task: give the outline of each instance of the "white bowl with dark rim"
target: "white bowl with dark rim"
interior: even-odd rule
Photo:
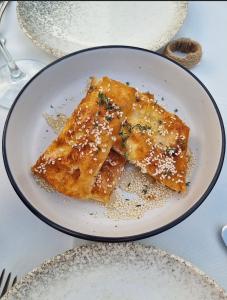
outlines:
[[[162,232],[178,224],[195,211],[207,197],[216,183],[222,167],[225,153],[225,134],[222,118],[214,99],[201,81],[193,74],[178,64],[154,52],[139,48],[123,46],[101,46],[103,47],[90,48],[70,54],[48,65],[32,78],[20,92],[11,108],[6,121],[3,136],[3,156],[6,170],[11,183],[18,195],[27,207],[38,217],[51,226],[65,233],[81,238],[90,240],[115,242],[142,239]],[[159,98],[164,97],[167,109],[171,111],[177,108],[178,114],[190,128],[190,147],[196,160],[195,164],[192,170],[191,183],[187,193],[179,201],[178,194],[161,207],[150,210],[141,219],[131,220],[120,220],[116,221],[108,218],[104,215],[105,208],[92,201],[78,201],[57,193],[49,193],[36,184],[32,176],[30,169],[40,154],[48,145],[55,136],[50,131],[46,134],[47,124],[42,116],[44,112],[51,112],[50,106],[61,107],[66,114],[70,114],[83,97],[88,78],[92,76],[101,77],[105,75],[124,82],[128,82],[140,90],[150,90]],[[67,105],[62,106],[66,98],[74,100],[67,101]]]

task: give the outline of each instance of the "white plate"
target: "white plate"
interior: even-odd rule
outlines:
[[[123,45],[137,46],[153,50],[157,50],[170,41],[180,28],[183,23],[187,13],[187,2],[185,1],[114,1],[18,1],[17,14],[20,26],[27,36],[38,46],[44,50],[58,57],[85,48],[103,45]]]
[[[32,272],[25,276],[25,278],[15,286],[11,292],[6,296],[5,300],[23,299],[36,300],[40,299],[51,300],[72,300],[76,299],[81,300],[110,300],[125,299],[136,300],[143,299],[162,300],[166,299],[171,300],[180,300],[184,299],[197,300],[226,300],[227,296],[224,292],[215,282],[189,263],[178,257],[170,255],[163,251],[138,244],[129,244],[96,244],[84,246],[70,250],[48,261]]]
[[[159,233],[177,224],[193,212],[205,199],[213,187],[219,175],[223,163],[225,146],[225,139],[223,123],[217,107],[211,95],[199,80],[191,73],[175,63],[155,53],[142,49],[123,46],[119,47],[103,47],[84,50],[67,56],[47,66],[28,83],[17,97],[6,121],[3,138],[3,153],[6,169],[11,182],[15,190],[24,203],[39,217],[47,223],[56,228],[69,234],[88,239],[114,241],[139,239]],[[110,77],[124,82],[128,81],[140,90],[150,90],[159,98],[163,96],[168,109],[172,111],[177,107],[179,116],[190,126],[190,146],[197,160],[192,172],[191,184],[188,191],[183,198],[179,200],[178,193],[163,206],[149,211],[140,219],[115,221],[104,216],[104,208],[96,203],[87,201],[77,201],[59,194],[49,193],[37,185],[31,176],[30,169],[40,154],[44,150],[54,137],[52,133],[46,133],[47,125],[41,114],[52,111],[50,105],[57,107],[63,103],[66,98],[73,97],[74,101],[67,101],[64,111],[69,115],[82,98],[88,78],[93,75],[99,77],[106,75]]]

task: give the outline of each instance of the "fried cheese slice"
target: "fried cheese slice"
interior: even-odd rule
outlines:
[[[175,191],[183,193],[186,189],[186,176],[188,161],[187,148],[188,150],[189,127],[177,116],[168,112],[154,101],[154,96],[148,93],[141,93],[137,92],[136,101],[133,105],[133,110],[128,116],[126,121],[122,127],[114,147],[117,152],[125,155],[130,162],[141,168],[141,171],[150,175],[157,181]]]
[[[39,158],[32,168],[32,173],[42,179],[59,192],[75,198],[85,199],[90,198],[92,194],[101,201],[106,201],[110,190],[105,190],[99,189],[98,184],[95,185],[97,175],[105,162],[118,135],[123,122],[132,109],[132,105],[135,101],[135,89],[117,81],[109,79],[107,76],[99,80],[93,79],[86,96],[75,110],[58,136]],[[110,168],[107,161],[103,173],[107,181],[106,169]],[[111,176],[116,176],[113,171]]]
[[[110,199],[110,197],[118,182],[122,174],[126,160],[123,156],[112,150],[111,150],[108,157],[102,166],[96,178],[95,184],[94,184],[92,188],[90,197],[88,198],[93,199],[102,202],[107,203]]]

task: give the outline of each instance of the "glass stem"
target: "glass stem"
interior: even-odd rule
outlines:
[[[2,53],[7,64],[10,74],[12,80],[18,80],[22,79],[25,75],[19,68],[15,62],[11,55],[5,46],[5,40],[4,38],[0,38],[0,50]]]

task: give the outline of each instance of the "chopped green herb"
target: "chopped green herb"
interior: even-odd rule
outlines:
[[[130,201],[130,199],[126,198],[125,199],[126,201]]]
[[[148,185],[144,185],[143,188],[142,192],[143,194],[147,194],[148,190]]]
[[[107,116],[104,118],[108,121],[110,121],[114,118],[111,116]]]
[[[120,136],[123,137],[128,134],[126,134],[126,133],[121,130],[119,133]]]
[[[177,107],[174,111],[176,114],[178,111]]]
[[[161,100],[164,101],[165,100],[164,97],[161,97]]]
[[[129,86],[131,84],[129,82],[125,82],[127,83],[125,84]]]
[[[98,96],[99,100],[98,101],[99,106],[106,105],[109,101],[109,99],[104,93],[100,92],[99,91]]]
[[[186,185],[187,187],[191,185],[189,184],[192,183],[188,181],[187,183],[186,181]]]
[[[122,141],[125,143],[127,140],[129,136],[127,135],[126,135],[122,137]]]
[[[158,120],[158,124],[161,125],[163,123],[162,120]]]
[[[122,139],[121,144],[122,147],[126,147],[126,143],[127,139],[122,140],[124,139]]]
[[[119,132],[119,136],[120,134],[122,141],[121,139],[121,143],[122,147],[125,147],[126,142],[128,138],[129,137],[127,133],[122,130]]]
[[[123,124],[122,128],[123,126],[123,129],[126,129],[130,134],[132,130],[132,125],[130,125],[127,121]]]
[[[128,187],[132,184],[129,182],[127,186]]]
[[[128,160],[128,153],[127,152],[123,154],[126,159]]]
[[[141,207],[141,204],[137,204],[136,207]]]
[[[142,191],[142,192],[144,195],[147,194],[147,190],[148,192],[147,188],[144,188]]]
[[[112,110],[117,111],[116,107],[115,109],[112,103],[110,102],[108,102],[106,106],[107,111],[108,110]]]
[[[136,128],[140,130],[141,131],[145,131],[151,129],[151,127],[146,125],[137,124],[133,126],[132,129]]]
[[[54,108],[54,107],[51,103],[50,108]]]
[[[93,215],[93,213],[89,213],[89,215]]]
[[[113,110],[114,108],[113,104],[111,102],[110,98],[107,97],[104,93],[100,92],[98,94],[98,98],[99,98],[97,103],[98,103],[99,106],[103,106],[107,109],[105,110]]]

